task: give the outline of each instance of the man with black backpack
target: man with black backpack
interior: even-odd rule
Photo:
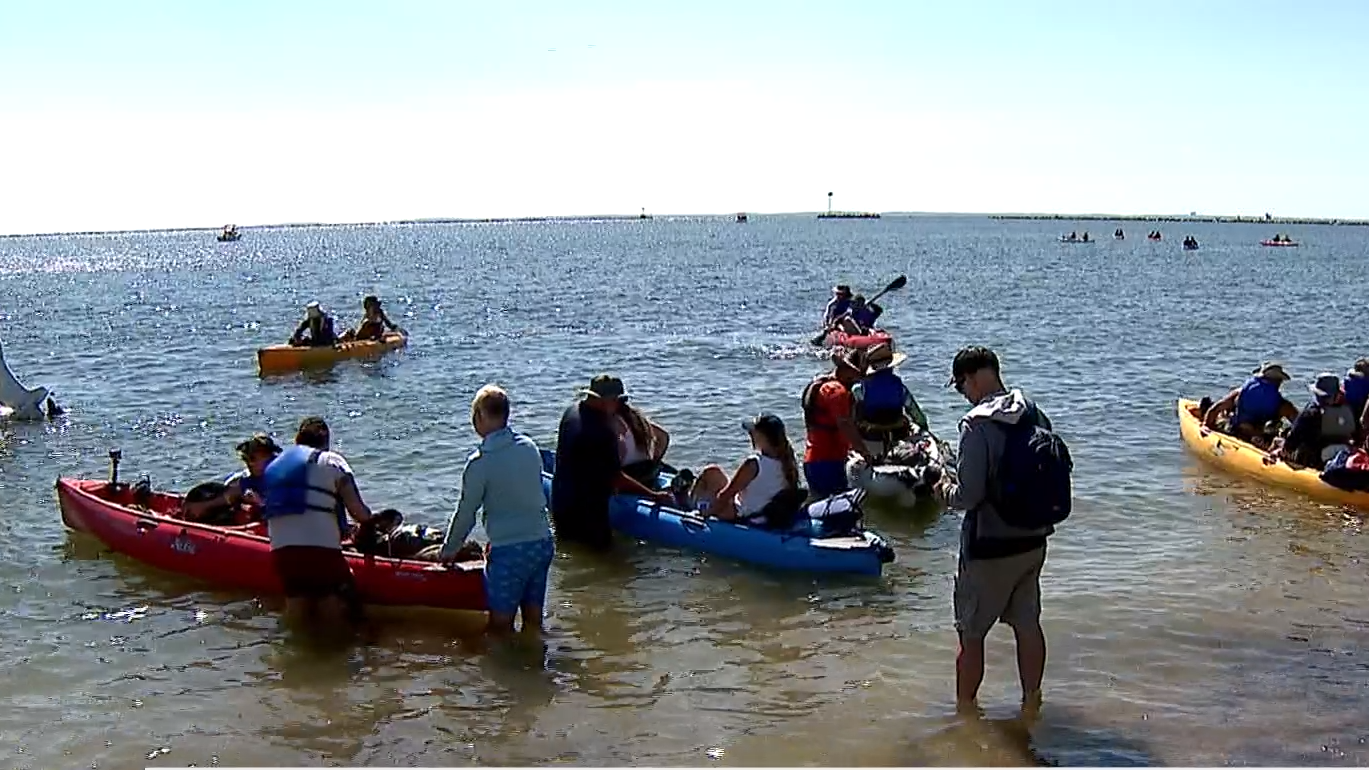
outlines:
[[[1019,390],[1004,387],[996,354],[986,347],[974,346],[961,349],[954,358],[950,383],[974,406],[961,421],[956,473],[939,484],[938,493],[948,506],[965,511],[954,595],[955,620],[961,643],[956,665],[957,704],[962,707],[973,706],[984,674],[984,639],[1000,619],[1012,627],[1016,641],[1024,708],[1038,705],[1046,655],[1046,642],[1040,624],[1040,575],[1045,559],[1047,538],[1070,513],[1072,459],[1064,442],[1053,432],[1049,419]]]

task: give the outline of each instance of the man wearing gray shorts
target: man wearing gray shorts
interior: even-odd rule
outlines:
[[[1040,575],[1045,559],[1047,537],[1055,531],[1052,523],[1069,515],[1069,470],[1073,465],[1063,444],[1052,432],[1048,418],[1017,389],[1009,391],[1002,383],[997,355],[985,347],[967,347],[955,355],[950,383],[974,406],[961,421],[956,474],[943,480],[936,490],[949,507],[965,511],[954,594],[955,621],[960,643],[956,666],[957,706],[973,708],[984,673],[984,639],[999,620],[1011,626],[1015,635],[1024,706],[1035,706],[1039,701],[1047,647],[1040,623]],[[1042,480],[1022,479],[1023,468],[1048,468]],[[1045,501],[1044,509],[1033,502],[1024,508],[1014,493]],[[1011,479],[1002,478],[1010,464],[1016,468]],[[1004,500],[1017,500],[1010,515]]]

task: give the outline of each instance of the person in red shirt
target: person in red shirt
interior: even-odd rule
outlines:
[[[854,451],[870,462],[874,461],[861,438],[852,418],[852,400],[850,389],[864,375],[860,351],[851,351],[844,355],[833,355],[834,370],[814,379],[805,389],[802,396],[807,444],[804,457],[804,473],[811,498],[821,499],[849,489],[846,465],[849,454]]]

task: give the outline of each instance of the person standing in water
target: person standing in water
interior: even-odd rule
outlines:
[[[575,541],[600,550],[606,550],[612,547],[612,532],[609,521],[610,498],[617,493],[631,494],[667,505],[675,503],[672,493],[651,489],[624,473],[614,423],[614,419],[626,394],[621,379],[602,373],[592,379],[588,388],[581,392],[582,398],[568,408],[563,415],[558,430],[555,465],[552,484],[551,513],[558,542]]]
[[[263,482],[264,496],[263,516],[267,524],[273,563],[287,598],[287,612],[315,619],[322,613],[326,622],[336,623],[348,616],[354,621],[361,619],[362,609],[350,568],[342,551],[342,535],[349,530],[347,516],[363,524],[372,518],[372,513],[362,499],[349,464],[341,455],[331,450],[329,429],[322,417],[308,417],[301,421],[293,446],[280,453],[265,469]]]
[[[483,512],[483,521],[490,545],[486,566],[486,587],[490,614],[489,631],[497,636],[513,633],[516,615],[521,611],[523,632],[541,632],[549,570],[555,555],[555,545],[550,526],[542,480],[541,452],[531,438],[508,427],[511,409],[506,391],[489,384],[478,391],[471,404],[471,425],[482,440],[479,448],[470,455],[463,471],[460,497],[437,560],[450,563],[456,560],[463,544],[476,522],[477,512]]]
[[[1000,619],[1013,629],[1024,708],[1034,708],[1040,703],[1047,644],[1041,625],[1040,575],[1045,562],[1047,539],[1070,512],[1072,459],[1044,413],[1018,389],[1008,390],[1002,382],[997,354],[985,347],[962,348],[954,357],[950,384],[973,406],[960,423],[961,432],[956,475],[944,477],[935,492],[950,507],[964,511],[953,603],[960,648],[956,660],[956,698],[959,709],[974,708],[984,673],[985,637]]]

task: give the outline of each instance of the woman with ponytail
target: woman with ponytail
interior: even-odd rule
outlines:
[[[791,521],[807,494],[800,486],[799,469],[782,420],[773,414],[763,414],[742,424],[749,434],[755,451],[744,459],[730,478],[719,465],[710,465],[702,470],[690,493],[691,501],[705,516],[774,528],[785,526]]]
[[[664,429],[647,418],[624,397],[620,397],[614,432],[618,436],[619,454],[623,473],[651,489],[658,488],[659,476],[662,469],[662,459],[669,445],[670,436]]]

